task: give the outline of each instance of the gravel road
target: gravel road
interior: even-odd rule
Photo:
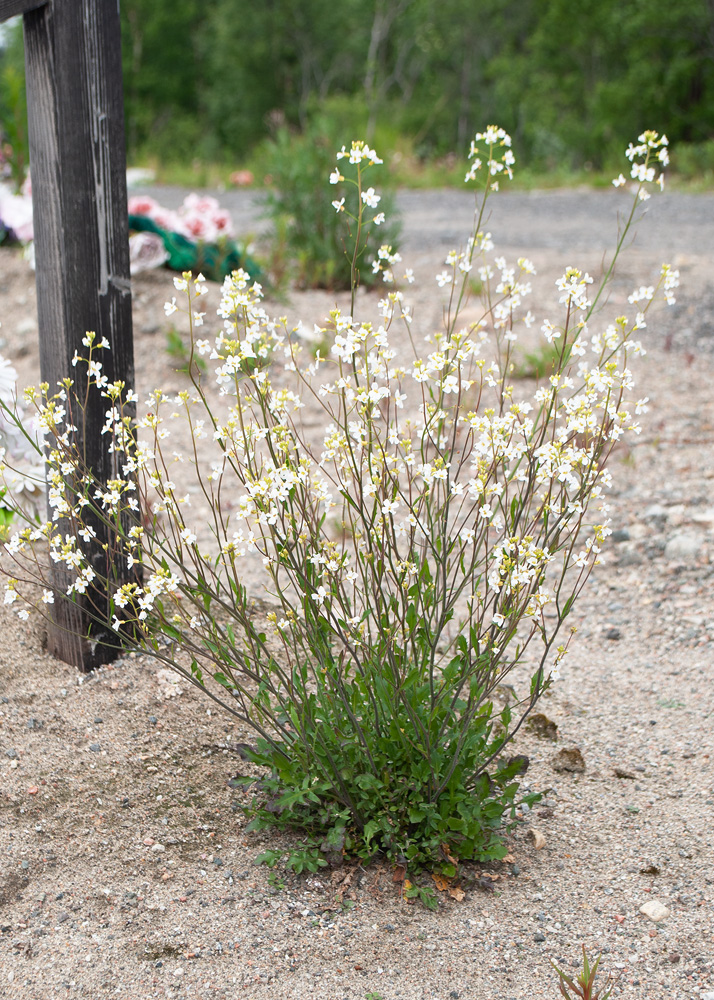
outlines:
[[[617,231],[618,219],[630,211],[631,197],[626,190],[601,190],[576,189],[557,191],[501,192],[492,200],[488,227],[499,233],[499,244],[528,252],[544,249],[567,253],[610,250]],[[458,190],[433,190],[429,191],[400,191],[396,197],[403,224],[403,250],[411,252],[442,247],[447,249],[463,240],[473,221],[474,193]],[[646,233],[639,242],[671,254],[695,252],[714,256],[714,193],[690,194],[667,191],[666,197],[653,197],[643,208],[647,216]],[[267,227],[261,213],[263,197],[260,192],[233,190],[211,193],[232,213],[238,232],[261,232]],[[131,194],[149,194],[166,207],[177,208],[189,190],[177,187],[155,186],[132,189]]]

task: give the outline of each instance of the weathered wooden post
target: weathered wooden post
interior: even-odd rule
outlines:
[[[112,348],[101,357],[109,382],[120,379],[133,388],[134,380],[119,8],[117,0],[0,0],[0,20],[23,13],[33,201],[41,379],[53,389],[61,379],[71,375],[83,396],[80,367],[70,365],[75,352],[83,354],[82,338],[88,330],[106,338]],[[54,620],[48,639],[50,651],[60,659],[87,670],[116,656],[116,650],[101,643],[111,635],[90,624],[88,600],[101,608],[107,606],[107,593],[94,591],[82,604],[59,600],[53,605]],[[97,481],[104,482],[113,475],[108,437],[100,435],[108,402],[92,391],[86,419],[86,432],[80,444]],[[95,523],[98,537],[87,557],[106,579],[106,530]],[[53,569],[55,591],[65,592],[70,582],[62,565]],[[126,578],[121,567],[113,568],[119,584]]]

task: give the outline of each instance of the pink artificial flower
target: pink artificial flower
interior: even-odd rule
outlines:
[[[145,215],[152,218],[154,211],[161,210],[159,205],[152,197],[145,195],[136,195],[128,198],[128,210],[129,214],[140,215]]]
[[[129,240],[130,260],[130,269],[132,275],[161,266],[167,260],[169,255],[164,246],[162,238],[158,234],[147,232],[140,232],[132,235]]]
[[[13,194],[10,188],[5,185],[0,185],[0,218],[6,228],[12,230],[19,241],[23,243],[28,243],[32,241],[34,233],[33,225],[32,202],[31,197],[22,194],[18,195]]]
[[[189,213],[194,213],[208,216],[220,208],[217,199],[207,195],[200,195],[196,193],[191,193],[185,197],[181,210],[179,210],[180,214]]]

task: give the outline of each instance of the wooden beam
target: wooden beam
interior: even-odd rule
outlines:
[[[30,157],[32,176],[41,378],[54,391],[61,380],[70,375],[83,395],[81,366],[72,367],[74,353],[84,354],[82,339],[89,330],[112,345],[101,357],[109,381],[121,380],[133,388],[134,378],[119,14],[117,0],[58,0],[24,14]],[[118,653],[106,646],[112,632],[90,623],[90,601],[104,614],[108,609],[106,592],[97,590],[83,599],[75,594],[76,603],[58,599],[53,606],[54,626],[50,628],[49,649],[55,656],[86,670],[114,658]],[[107,402],[94,390],[90,392],[84,435],[80,428],[76,438],[96,479],[103,483],[117,475],[107,436],[101,434]],[[127,568],[107,566],[107,530],[97,520],[93,525],[99,536],[86,555],[100,577],[115,576],[118,585],[126,581]],[[54,564],[53,587],[64,594],[70,581],[63,565]]]
[[[46,4],[48,0],[0,0],[0,22],[25,13]]]

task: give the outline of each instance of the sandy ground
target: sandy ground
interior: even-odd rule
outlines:
[[[281,837],[245,834],[241,792],[227,783],[242,766],[234,747],[246,734],[189,690],[169,699],[154,661],[133,656],[86,677],[42,652],[42,635],[0,608],[0,995],[15,1000],[112,997],[141,1000],[157,997],[352,1000],[523,1000],[558,996],[551,959],[574,972],[582,945],[603,955],[602,969],[619,977],[619,997],[654,1000],[714,997],[712,897],[714,893],[713,651],[714,461],[714,291],[711,248],[698,239],[697,222],[714,211],[714,198],[702,197],[698,213],[682,203],[676,248],[667,234],[640,240],[613,291],[613,309],[634,285],[651,281],[660,261],[667,258],[683,272],[679,305],[650,323],[637,383],[652,402],[643,435],[613,461],[612,517],[618,530],[576,614],[580,630],[559,681],[540,708],[557,727],[554,741],[527,732],[515,747],[532,758],[527,782],[545,796],[508,839],[514,862],[494,867],[496,892],[472,888],[461,903],[442,895],[437,913],[404,902],[386,866],[347,867],[323,876],[296,877],[254,866],[255,855]],[[575,193],[552,209],[532,195],[515,204],[506,244],[517,248],[518,225],[527,227],[530,254],[545,280],[542,307],[563,264],[578,263],[597,274],[603,249],[594,241],[569,253],[569,233],[588,229],[587,211],[577,228]],[[17,366],[22,382],[38,381],[33,279],[19,255],[3,249],[0,253],[0,314],[4,353]],[[134,282],[135,328],[140,389],[182,387],[166,348],[163,301],[173,293],[167,275],[153,273]],[[428,247],[416,236],[408,246],[425,277],[442,263],[441,238]],[[289,309],[310,319],[323,317],[333,299],[319,292],[294,297]],[[415,304],[426,328],[438,320],[440,305],[430,282]],[[561,751],[578,747],[584,767],[563,771]],[[443,225],[449,198],[440,203],[437,228],[457,228],[463,211]],[[656,900],[667,910],[651,920],[640,907]],[[590,207],[594,230],[602,223],[602,210]],[[543,835],[545,845],[536,850],[531,829]]]

